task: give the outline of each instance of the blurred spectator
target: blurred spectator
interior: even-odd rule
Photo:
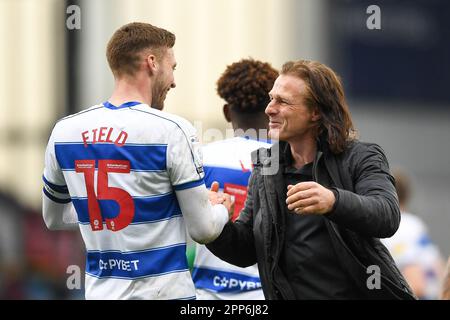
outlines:
[[[21,278],[22,280],[24,272],[23,245],[22,241],[23,237],[23,230],[22,226],[23,218],[23,209],[15,199],[4,192],[0,191],[0,299],[22,299],[24,295]]]
[[[84,282],[84,246],[80,234],[76,231],[57,231],[49,233],[39,213],[31,210],[26,213],[26,219],[24,225],[25,234],[24,239],[24,248],[25,252],[27,269],[26,294],[26,299],[84,299],[84,292],[82,289]],[[80,288],[71,290],[66,286],[66,282],[70,275],[67,272],[68,267],[73,265],[80,267]]]
[[[446,268],[445,275],[443,283],[441,298],[443,300],[450,300],[450,257],[449,257]]]
[[[0,191],[0,299],[16,300],[21,299],[80,299],[84,297],[83,287],[84,280],[80,280],[81,285],[79,289],[69,290],[65,284],[70,275],[66,272],[69,265],[76,265],[80,267],[80,276],[84,277],[84,255],[83,244],[77,232],[62,231],[53,233],[48,233],[40,214],[33,210],[23,207],[15,198],[4,192]]]
[[[401,213],[401,222],[398,230],[393,237],[382,240],[391,253],[399,268],[404,275],[414,292],[421,299],[437,299],[439,296],[441,278],[443,270],[443,260],[437,247],[432,242],[429,236],[425,223],[417,216],[407,211],[407,206],[411,193],[411,184],[407,175],[399,169],[393,172],[396,182],[396,188],[399,200]]]

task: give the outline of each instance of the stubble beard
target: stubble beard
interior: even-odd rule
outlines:
[[[162,87],[161,81],[160,83],[159,81],[155,83],[154,91],[153,89],[152,94],[152,108],[158,109],[159,110],[163,110],[164,106],[164,96],[163,94],[164,90]]]

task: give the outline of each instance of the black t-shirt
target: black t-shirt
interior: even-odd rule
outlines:
[[[348,276],[339,263],[332,246],[330,237],[324,222],[325,216],[319,215],[305,215],[297,214],[286,207],[284,244],[279,261],[279,266],[287,281],[290,285],[297,299],[347,299],[358,298],[357,292]],[[289,184],[294,185],[300,182],[312,181],[312,163],[306,164],[303,168],[297,169],[291,165],[292,158],[289,151],[287,155],[289,160],[284,170],[284,176],[286,191]]]

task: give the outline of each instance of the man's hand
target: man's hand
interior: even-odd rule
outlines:
[[[298,214],[324,214],[330,212],[332,209],[336,200],[333,192],[330,190],[315,182],[302,182],[295,185],[296,186],[290,185],[288,187],[287,198],[286,202],[288,205],[288,209],[293,211]]]
[[[225,199],[222,193],[218,193],[219,189],[219,183],[215,181],[214,181],[211,186],[209,193],[209,201],[210,201],[212,205],[219,204],[224,204],[222,203],[226,200]]]
[[[234,203],[233,203],[230,195],[225,193],[219,193],[219,183],[215,181],[211,184],[211,187],[209,193],[209,201],[210,201],[212,205],[218,204],[222,204],[225,206],[228,211],[229,216],[230,220],[232,216],[234,211]]]

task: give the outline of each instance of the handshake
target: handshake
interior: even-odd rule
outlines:
[[[210,201],[212,205],[221,204],[225,206],[228,211],[229,216],[230,220],[232,216],[234,211],[234,203],[232,200],[230,195],[226,193],[219,192],[219,183],[215,181],[211,184],[211,187],[209,191],[209,201]]]

